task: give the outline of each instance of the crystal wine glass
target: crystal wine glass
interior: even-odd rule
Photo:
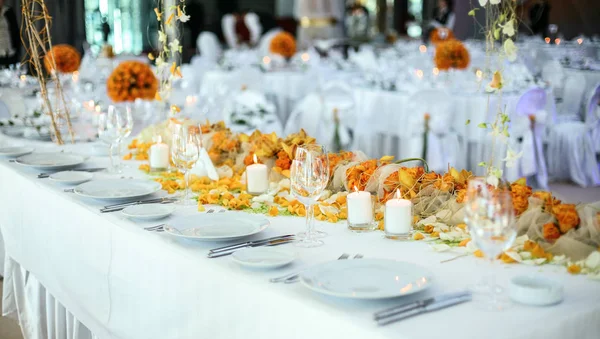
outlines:
[[[181,198],[178,203],[185,206],[194,205],[194,202],[189,199],[189,180],[190,172],[198,160],[202,144],[201,129],[197,126],[176,125],[172,139],[171,152],[172,161],[176,168],[184,174],[185,187],[183,196]]]
[[[122,139],[130,134],[133,128],[133,118],[130,110],[120,110],[110,104],[106,113],[100,114],[98,118],[98,133],[101,140],[109,144],[109,150],[110,164],[109,173],[121,173],[121,170],[118,165],[118,157],[115,162],[114,156],[116,147],[118,147]]]
[[[510,248],[517,236],[517,229],[513,204],[510,191],[503,189],[489,188],[483,179],[469,180],[465,209],[466,218],[471,236],[476,245],[485,255],[492,264],[499,255]],[[480,301],[480,305],[489,310],[500,311],[506,308],[509,304],[503,289],[495,284],[495,277],[492,272],[484,282],[475,287],[475,299]]]
[[[312,144],[300,146],[296,149],[295,156],[290,168],[291,176],[291,192],[299,201],[305,205],[306,213],[306,230],[303,234],[299,234],[299,240],[296,244],[301,247],[314,247],[321,246],[323,242],[315,238],[314,223],[314,215],[313,206],[326,187],[329,180],[329,161],[325,147],[321,145]]]

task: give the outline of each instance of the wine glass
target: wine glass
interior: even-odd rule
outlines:
[[[505,189],[488,188],[483,179],[473,179],[469,182],[465,207],[465,214],[471,236],[476,245],[485,255],[491,263],[490,267],[493,268],[493,262],[499,255],[510,248],[516,238],[517,230],[514,209],[510,192]],[[474,291],[475,299],[480,301],[480,305],[489,310],[500,311],[506,308],[509,304],[503,289],[495,284],[495,277],[492,272],[487,279],[475,287]]]
[[[291,192],[299,201],[305,205],[306,215],[306,231],[302,234],[298,234],[300,240],[295,244],[301,247],[314,247],[321,246],[323,242],[315,238],[314,223],[314,215],[313,206],[326,187],[329,180],[329,161],[325,147],[321,145],[312,144],[300,146],[296,149],[295,156],[290,168]]]
[[[110,104],[106,113],[100,114],[98,118],[98,133],[101,140],[109,144],[110,167],[108,172],[115,174],[121,173],[121,169],[118,165],[119,159],[114,159],[115,148],[119,146],[122,139],[127,136],[130,135],[133,127],[133,118],[130,110],[120,110]]]
[[[196,204],[189,199],[189,178],[191,170],[199,159],[200,150],[202,146],[201,129],[197,126],[186,126],[181,124],[175,126],[175,130],[172,138],[171,153],[172,161],[176,168],[184,174],[185,187],[183,195],[178,203],[185,206],[190,206]]]

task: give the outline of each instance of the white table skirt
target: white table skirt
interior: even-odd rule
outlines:
[[[441,260],[451,258],[455,254],[434,252],[423,242],[395,242],[384,239],[380,232],[358,234],[348,231],[345,224],[318,223],[328,234],[325,246],[312,249],[296,248],[300,259],[291,266],[277,271],[258,271],[241,269],[228,258],[208,259],[206,253],[215,243],[179,241],[168,236],[141,230],[146,224],[135,224],[116,213],[105,215],[99,213],[100,202],[85,200],[63,191],[64,187],[36,178],[38,171],[25,169],[14,163],[0,162],[0,221],[8,255],[19,267],[20,272],[28,272],[60,306],[57,314],[73,314],[73,320],[66,316],[54,321],[64,334],[77,320],[100,339],[203,338],[435,338],[546,339],[575,337],[595,339],[600,331],[600,285],[581,276],[569,276],[562,267],[530,267],[522,265],[496,265],[499,283],[506,285],[511,277],[520,274],[538,274],[553,279],[565,285],[565,302],[552,307],[536,308],[516,305],[509,311],[498,313],[480,312],[473,302],[413,318],[387,327],[378,328],[372,320],[372,312],[397,304],[398,300],[376,301],[351,301],[316,295],[300,285],[270,284],[269,278],[335,258],[342,253],[363,254],[368,258],[390,258],[412,262],[429,268],[435,275],[434,286],[424,294],[402,299],[406,301],[463,289],[475,282],[487,268],[486,261],[470,257],[442,264]],[[298,232],[304,226],[302,218],[278,217],[270,219],[273,225],[259,237]],[[32,294],[26,295],[29,311],[21,324],[50,321],[41,311],[44,301]],[[143,177],[134,161],[125,176]],[[106,165],[108,159],[92,157],[88,166]],[[175,214],[197,213],[192,209],[178,208]],[[83,151],[87,145],[61,147]],[[88,332],[81,330],[83,338]]]

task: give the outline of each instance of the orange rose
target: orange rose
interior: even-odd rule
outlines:
[[[570,230],[578,226],[580,222],[580,219],[578,215],[574,204],[560,204],[552,208],[553,213],[557,219],[561,233],[564,234]]]
[[[532,188],[528,186],[516,184],[512,184],[510,189],[513,196],[520,196],[528,198],[528,197],[532,195]]]
[[[69,45],[63,44],[53,46],[49,53],[44,56],[44,66],[48,72],[52,72],[54,69],[54,65],[52,61],[52,55],[54,58],[54,62],[56,66],[57,71],[63,73],[72,73],[78,70],[80,66],[81,60],[81,56],[79,52],[73,47]]]
[[[561,236],[561,233],[558,227],[553,223],[548,223],[543,225],[543,236],[546,240],[551,242],[557,239]]]
[[[521,214],[527,210],[529,203],[527,198],[522,196],[513,196],[513,206],[515,210],[515,212],[517,216]]]
[[[466,69],[470,62],[470,56],[468,51],[460,41],[454,40],[450,40],[448,41],[442,42],[437,45],[434,60],[436,67],[441,70],[447,70],[451,68],[462,69]]]

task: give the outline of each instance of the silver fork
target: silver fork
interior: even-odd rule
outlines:
[[[298,278],[300,274],[303,270],[301,271],[289,274],[276,278],[274,278],[270,279],[270,282],[275,283],[279,282],[292,283],[296,281],[292,281]],[[343,260],[347,259],[351,256],[350,255],[346,253],[344,253],[336,260]]]
[[[163,232],[165,224],[161,224],[157,225],[144,228],[144,230],[148,231],[159,232]]]

